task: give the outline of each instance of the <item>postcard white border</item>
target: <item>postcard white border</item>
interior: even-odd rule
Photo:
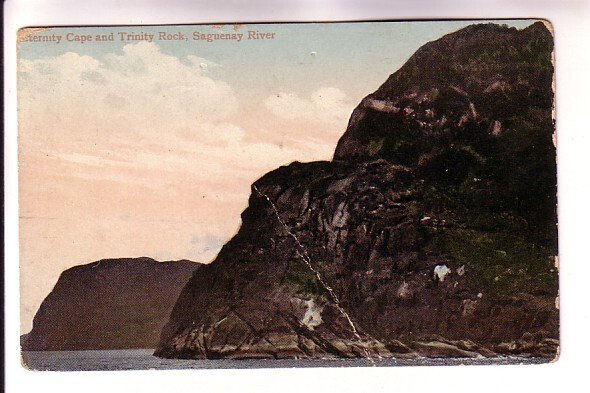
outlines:
[[[95,392],[232,391],[280,392],[325,391],[352,392],[392,391],[405,392],[434,391],[473,392],[523,391],[530,392],[555,392],[589,385],[584,374],[590,349],[586,332],[590,331],[590,307],[586,304],[589,259],[587,234],[590,221],[588,159],[589,153],[588,104],[590,57],[585,40],[590,36],[589,1],[444,1],[299,0],[215,1],[193,0],[144,1],[30,0],[8,0],[5,4],[5,155],[5,207],[6,391],[11,392]],[[217,370],[89,372],[33,372],[25,370],[20,364],[19,348],[17,151],[16,137],[15,50],[17,28],[38,25],[104,25],[239,22],[317,21],[405,19],[438,19],[519,18],[548,18],[554,24],[556,41],[558,158],[559,164],[559,226],[560,230],[562,355],[558,362],[546,365],[526,366],[422,367],[385,368]]]

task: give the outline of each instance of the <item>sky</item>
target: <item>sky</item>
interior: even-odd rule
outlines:
[[[34,314],[64,269],[105,258],[149,256],[160,261],[186,259],[209,264],[225,242],[237,233],[253,182],[270,170],[295,161],[329,160],[355,106],[365,96],[375,90],[423,44],[475,22],[469,21],[439,22],[389,22],[236,25],[212,26],[202,25],[66,28],[24,30],[22,36],[62,37],[60,41],[19,42],[18,65],[19,224],[21,285],[21,331],[29,332]],[[195,32],[206,34],[244,34],[241,41],[220,40],[211,42],[192,39]],[[155,41],[122,41],[120,33],[155,34]],[[273,39],[246,39],[249,31],[275,34]],[[531,25],[531,20],[497,22],[521,28]],[[179,40],[158,40],[159,32],[187,37]],[[67,36],[92,36],[93,42],[67,41]],[[115,40],[97,42],[95,36],[112,34]]]

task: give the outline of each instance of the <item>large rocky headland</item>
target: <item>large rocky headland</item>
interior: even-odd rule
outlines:
[[[559,350],[556,189],[556,153],[554,145],[552,35],[542,21],[521,30],[493,24],[473,25],[424,45],[377,89],[362,100],[351,115],[349,124],[338,144],[332,161],[289,164],[265,175],[254,183],[240,230],[223,248],[211,265],[202,265],[183,289],[164,328],[155,353],[164,358],[301,358],[403,356],[494,356],[498,354],[555,358]]]
[[[23,350],[41,351],[50,350],[74,350],[152,348],[156,346],[162,328],[168,319],[173,306],[181,290],[191,276],[201,264],[189,261],[158,262],[149,258],[128,258],[124,259],[107,259],[70,268],[62,273],[52,291],[44,300],[34,318],[32,331],[20,337]]]

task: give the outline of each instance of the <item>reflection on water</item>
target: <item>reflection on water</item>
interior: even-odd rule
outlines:
[[[285,359],[277,360],[273,359],[221,360],[202,360],[162,359],[152,355],[154,349],[133,349],[131,350],[103,350],[81,351],[23,351],[23,364],[34,370],[69,371],[82,370],[86,371],[97,370],[134,370],[157,369],[217,369],[246,368],[282,368],[305,367],[369,367],[373,365],[366,359]],[[513,364],[533,364],[546,363],[550,359],[542,358],[500,357],[496,358],[451,359],[437,358],[383,359],[375,359],[376,365],[388,367],[395,366],[456,365]]]

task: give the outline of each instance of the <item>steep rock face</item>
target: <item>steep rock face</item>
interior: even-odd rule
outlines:
[[[188,261],[158,262],[149,258],[136,258],[134,259],[109,259],[71,268],[63,272],[51,293],[45,298],[35,316],[31,332],[23,336],[21,341],[24,350],[73,350],[96,349],[155,348],[161,330],[168,318],[178,294],[200,264]]]
[[[552,55],[553,37],[541,21],[523,30],[503,27],[493,24],[473,25],[424,45],[375,92],[364,98],[353,112],[348,126],[335,151],[334,160],[362,161],[380,158],[421,170],[426,179],[446,180],[460,183],[470,176],[482,180],[477,184],[464,184],[482,190],[470,194],[480,204],[486,204],[498,211],[514,210],[539,223],[555,223],[556,185],[555,150],[552,141],[553,124],[552,111],[553,99],[552,84],[553,72]]]
[[[165,357],[356,357],[422,354],[430,356],[467,356],[498,353],[555,356],[558,336],[556,249],[556,172],[552,112],[552,37],[541,22],[521,31],[489,24],[471,26],[424,46],[378,90],[364,99],[354,112],[332,162],[294,163],[269,173],[255,183],[237,235],[225,245],[214,262],[202,268],[184,288],[164,330],[156,354]]]

